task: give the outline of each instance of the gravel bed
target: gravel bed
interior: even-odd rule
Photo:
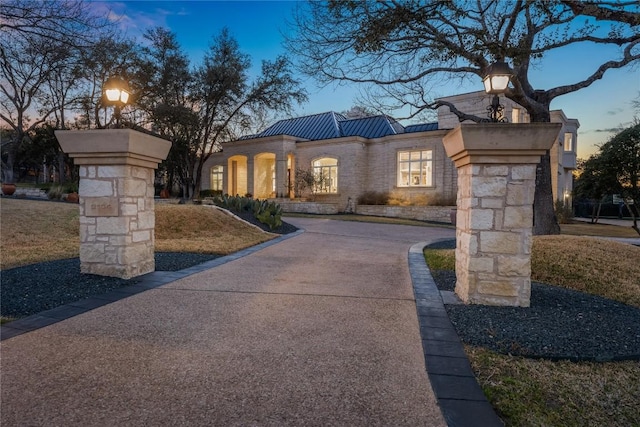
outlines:
[[[2,316],[11,317],[22,317],[27,316],[86,298],[106,293],[114,289],[132,285],[138,282],[135,278],[127,280],[123,279],[80,273],[80,263],[79,258],[66,259],[41,263],[0,271],[0,312]],[[155,255],[156,271],[176,271],[196,265],[218,257],[218,255],[189,253],[173,253],[157,252]]]
[[[530,308],[471,305],[449,305],[445,306],[451,320],[463,343],[488,348],[497,352],[534,358],[602,361],[617,360],[640,360],[640,309],[601,297],[556,286],[533,282]],[[436,270],[431,272],[439,290],[452,290],[455,286],[455,271]],[[454,246],[455,242],[437,244],[440,249]]]

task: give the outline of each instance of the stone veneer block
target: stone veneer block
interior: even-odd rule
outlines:
[[[80,167],[80,250],[81,272],[127,279],[155,271],[154,252],[155,205],[154,200],[154,170],[161,161],[165,159],[171,146],[171,142],[154,136],[129,129],[110,129],[112,130],[56,131],[56,136],[62,148]],[[118,206],[103,210],[86,204],[108,204],[112,202]]]
[[[448,133],[444,138],[445,150],[458,169],[458,178],[456,248],[456,293],[466,303],[514,306],[530,306],[530,262],[536,168],[541,156],[552,146],[561,125],[548,123],[528,124],[464,124]]]

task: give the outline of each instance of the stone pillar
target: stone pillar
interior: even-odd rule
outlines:
[[[443,137],[445,150],[458,169],[458,181],[456,231],[456,293],[465,303],[528,307],[530,303],[530,275],[533,216],[533,203],[535,187],[536,168],[541,156],[551,147],[560,129],[561,124],[549,123],[511,124],[463,124]]]
[[[154,170],[167,155],[171,146],[171,142],[154,136],[128,129],[108,129],[110,130],[56,131],[56,136],[63,151],[69,155],[79,167],[80,181],[79,185],[80,207],[80,250],[81,272],[127,279],[155,271],[154,246],[155,212],[154,207]]]

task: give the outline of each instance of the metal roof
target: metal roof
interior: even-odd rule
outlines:
[[[362,118],[348,119],[335,111],[283,120],[277,122],[258,134],[241,137],[242,140],[281,135],[287,135],[309,140],[320,140],[352,136],[357,136],[369,139],[382,137],[401,133],[437,130],[437,123],[413,125],[405,127],[391,117],[382,115]]]
[[[417,124],[406,126],[404,130],[406,134],[407,133],[418,132],[429,131],[433,131],[438,130],[438,124],[436,121],[435,123],[431,123]]]

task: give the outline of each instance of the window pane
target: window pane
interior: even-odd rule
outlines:
[[[571,133],[565,133],[564,138],[564,151],[573,151],[573,134]]]
[[[398,173],[396,185],[400,187],[413,186],[431,186],[433,181],[432,178],[432,160],[433,154],[432,150],[418,150],[416,151],[410,151],[398,152],[398,163],[397,167]]]
[[[313,161],[313,171],[317,181],[315,191],[319,193],[337,193],[338,179],[337,159],[333,158],[323,158]]]

